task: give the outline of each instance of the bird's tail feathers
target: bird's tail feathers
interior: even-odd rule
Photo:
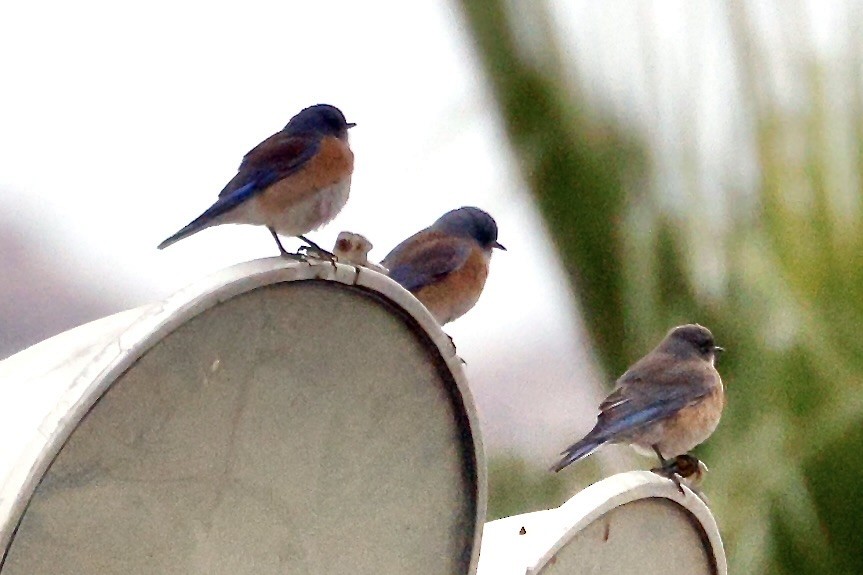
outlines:
[[[160,243],[157,247],[160,250],[165,248],[212,225],[215,223],[212,219],[206,218],[202,215],[165,240]]]
[[[258,191],[257,182],[253,181],[222,197],[202,214],[176,233],[165,240],[156,247],[159,249],[163,249],[178,241],[216,224],[221,223],[218,219],[248,199]]]
[[[569,447],[561,453],[562,457],[558,462],[551,467],[551,471],[558,472],[572,463],[588,456],[605,443],[607,439],[588,436]]]

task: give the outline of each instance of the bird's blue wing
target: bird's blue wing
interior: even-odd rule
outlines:
[[[601,405],[601,412],[593,429],[582,439],[570,446],[561,453],[562,457],[551,469],[555,471],[559,471],[570,464],[589,455],[598,448],[609,441],[630,435],[645,427],[674,414],[706,394],[697,395],[680,387],[668,387],[658,390],[654,389],[649,393],[627,393],[627,387],[620,387]]]
[[[457,239],[448,240],[444,239],[435,239],[426,244],[420,244],[414,249],[405,249],[402,257],[396,258],[389,256],[384,260],[383,265],[387,266],[389,260],[390,277],[409,291],[416,291],[436,281],[464,265],[470,255],[471,247],[468,243]],[[397,253],[398,247],[393,253]]]
[[[230,211],[274,183],[296,172],[316,155],[321,142],[307,138],[287,137],[278,132],[246,154],[235,177],[221,190],[218,200],[203,213],[176,233],[159,244],[158,249],[162,249],[211,225],[214,219]]]
[[[673,415],[678,411],[711,393],[715,384],[715,374],[707,363],[694,368],[691,363],[677,361],[669,356],[654,356],[648,361],[641,360],[618,379],[618,387],[601,405],[597,424],[594,431],[605,437],[619,436]]]
[[[610,438],[627,434],[665,418],[669,417],[702,397],[683,392],[685,390],[667,390],[671,393],[661,395],[657,394],[635,398],[628,398],[613,406],[605,409],[600,413],[595,430],[595,434],[602,437]]]
[[[277,133],[262,142],[246,154],[241,163],[236,176],[230,181],[220,193],[220,198],[231,196],[249,184],[254,182],[257,191],[261,191],[276,181],[288,177],[300,169],[317,154],[320,149],[320,139],[308,137],[289,137],[281,133]]]

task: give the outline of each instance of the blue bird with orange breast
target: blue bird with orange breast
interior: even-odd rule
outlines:
[[[628,443],[641,452],[652,453],[659,457],[661,467],[653,470],[671,477],[679,485],[674,475],[677,456],[685,454],[708,438],[718,425],[725,401],[723,383],[714,365],[717,354],[724,349],[715,345],[712,333],[704,327],[694,323],[673,328],[658,346],[629,368],[616,382],[616,389],[602,402],[596,425],[585,437],[562,452],[563,457],[552,468],[555,472],[587,456],[605,443]]]
[[[496,223],[490,215],[476,207],[463,207],[446,213],[429,227],[413,235],[396,246],[380,263],[389,270],[389,276],[418,298],[442,326],[462,316],[474,306],[479,298],[488,275],[490,258],[493,248],[506,250],[497,240],[498,231]]]
[[[281,244],[278,234],[299,237],[321,255],[332,256],[303,235],[329,222],[341,211],[348,199],[355,157],[348,144],[348,129],[356,125],[347,121],[341,111],[332,105],[319,104],[304,109],[292,118],[283,130],[267,138],[245,155],[236,175],[219,194],[219,199],[200,216],[159,245],[159,250],[209,227],[224,224],[249,224],[266,226],[275,240],[281,255],[292,257]]]

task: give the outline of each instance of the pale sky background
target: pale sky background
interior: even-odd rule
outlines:
[[[465,205],[482,207],[496,217],[507,252],[496,253],[484,294],[472,312],[445,329],[458,343],[481,414],[485,439],[491,450],[512,448],[545,464],[567,441],[593,424],[598,384],[566,280],[520,176],[460,17],[450,2],[429,0],[280,2],[257,0],[228,3],[157,1],[140,4],[91,0],[0,3],[0,210],[32,232],[33,252],[49,253],[60,268],[128,293],[130,306],[158,300],[212,272],[239,262],[277,254],[266,230],[243,226],[214,227],[159,252],[154,246],[207,208],[235,171],[244,153],[281,127],[302,107],[321,102],[336,104],[357,127],[350,133],[356,161],[350,202],[334,222],[309,237],[329,247],[341,229],[364,233],[375,245],[371,258],[380,260],[389,249],[448,210]],[[680,198],[702,198],[690,220],[709,226],[693,250],[697,270],[708,288],[722,289],[715,243],[723,212],[758,180],[734,75],[723,2],[551,1],[569,78],[593,104],[643,135],[650,153],[650,183],[670,205]],[[862,22],[860,3],[800,1],[807,18],[785,19],[776,2],[748,2],[768,53],[780,63],[772,85],[792,106],[801,106],[789,34],[805,49],[817,50],[836,87],[856,79],[854,63],[842,59]],[[789,29],[788,22],[805,22],[806,30]]]
[[[160,252],[154,246],[207,208],[235,171],[244,153],[281,127],[302,107],[321,102],[336,104],[357,127],[350,132],[356,159],[350,202],[334,222],[309,237],[329,247],[341,229],[364,233],[375,245],[371,258],[380,260],[389,249],[448,210],[465,205],[481,206],[496,218],[507,252],[496,253],[484,295],[471,313],[446,328],[458,344],[483,418],[485,438],[491,449],[513,447],[525,453],[544,442],[545,459],[561,448],[560,427],[572,428],[573,414],[589,420],[595,407],[582,404],[588,355],[579,343],[572,301],[555,253],[524,188],[458,15],[447,2],[275,2],[258,0],[230,3],[158,1],[138,4],[88,0],[74,2],[48,1],[4,3],[0,11],[0,77],[3,83],[0,110],[0,207],[40,235],[41,246],[96,280],[133,291],[133,305],[157,300],[212,272],[241,261],[277,255],[271,238],[264,228],[226,226],[210,229]]]

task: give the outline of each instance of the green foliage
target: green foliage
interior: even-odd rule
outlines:
[[[489,501],[487,517],[491,520],[526,512],[549,508],[559,505],[567,493],[562,476],[549,473],[545,470],[530,466],[518,457],[510,456],[498,456],[489,460]]]
[[[826,572],[829,567],[831,573],[863,574],[863,533],[859,528],[859,510],[863,509],[863,494],[859,487],[863,469],[863,460],[858,456],[849,457],[848,446],[863,446],[863,428],[857,427],[844,436],[823,447],[816,456],[807,459],[803,472],[815,508],[818,512],[818,526],[823,536],[815,539],[817,545],[813,546],[807,525],[795,524],[782,514],[777,514],[776,524],[788,531],[776,539],[780,553],[779,559],[786,573],[798,573],[802,571],[810,573]],[[800,549],[811,549],[812,557],[801,557]],[[812,563],[808,569],[800,569],[800,565],[806,565]],[[824,541],[824,536],[829,537],[829,541]]]
[[[461,0],[462,7],[524,173],[562,255],[604,370],[616,375],[674,325],[693,321],[709,326],[728,352],[718,364],[728,390],[728,406],[718,432],[697,452],[712,468],[705,487],[725,540],[731,573],[863,573],[863,539],[854,522],[863,515],[863,500],[858,485],[863,473],[863,236],[859,187],[863,174],[863,90],[857,81],[844,123],[836,121],[827,78],[812,51],[797,50],[793,72],[807,91],[807,106],[786,106],[770,79],[771,60],[757,43],[743,2],[735,3],[727,23],[738,54],[738,72],[760,179],[751,199],[728,199],[729,212],[718,225],[696,189],[670,210],[661,190],[646,189],[645,156],[634,138],[589,117],[584,103],[563,81],[551,26],[532,38],[530,51],[517,42],[515,4],[501,0]],[[511,461],[496,468],[491,475],[492,516],[526,511],[538,505],[531,492],[547,502],[557,489]],[[698,264],[708,248],[721,266],[719,285],[708,285]],[[537,22],[547,21],[544,4],[517,4]]]
[[[639,162],[638,147],[610,126],[588,126],[561,87],[559,79],[536,68],[519,62],[515,54],[518,50],[511,24],[506,18],[503,0],[486,0],[482,2],[465,1],[462,5],[470,22],[512,142],[520,159],[523,173],[532,189],[545,191],[535,196],[540,209],[552,230],[568,230],[553,236],[562,253],[567,254],[565,266],[574,284],[578,285],[584,312],[592,333],[599,343],[597,349],[609,364],[625,368],[618,360],[624,334],[621,300],[622,270],[613,264],[618,250],[617,221],[625,201],[622,185],[625,167]],[[594,137],[585,138],[580,127],[593,133]]]

